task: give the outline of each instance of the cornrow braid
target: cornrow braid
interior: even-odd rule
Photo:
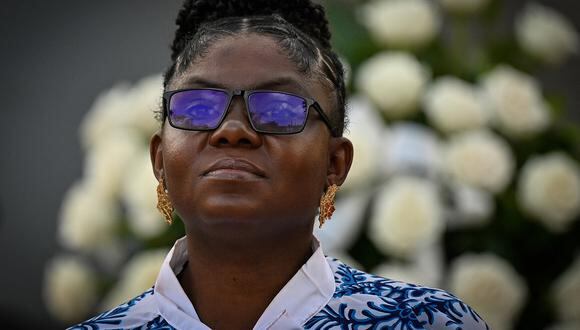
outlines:
[[[342,135],[345,124],[345,100],[346,96],[343,67],[338,57],[331,47],[330,41],[331,35],[323,7],[308,0],[288,0],[284,1],[274,0],[186,0],[176,19],[178,27],[171,49],[172,64],[165,74],[164,87],[166,88],[173,77],[183,72],[200,57],[204,56],[209,46],[224,37],[250,33],[272,37],[288,55],[302,73],[315,77],[328,86],[333,92],[337,110],[329,113],[333,126],[337,128],[335,134]],[[164,113],[159,117],[164,120]]]
[[[174,42],[171,47],[172,53],[171,57],[174,62],[184,49],[187,42],[199,29],[201,25],[228,17],[237,16],[241,17],[258,16],[277,14],[282,17],[288,22],[301,30],[306,34],[317,40],[320,45],[325,48],[330,48],[331,35],[323,7],[308,0],[288,0],[284,1],[268,0],[236,1],[228,0],[186,0],[176,19],[176,23],[179,27],[176,32]]]

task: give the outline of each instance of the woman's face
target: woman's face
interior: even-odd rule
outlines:
[[[162,130],[151,139],[151,153],[156,176],[164,178],[172,203],[185,224],[187,233],[200,233],[210,237],[215,235],[264,237],[264,235],[280,234],[297,229],[311,231],[318,204],[325,187],[333,183],[341,184],[346,177],[352,156],[352,145],[345,138],[332,138],[329,129],[312,108],[304,130],[300,133],[289,135],[268,135],[255,132],[249,123],[243,97],[235,96],[226,117],[218,128],[210,132],[189,131],[173,128],[166,121]],[[327,114],[332,110],[331,97],[327,88],[299,72],[272,38],[256,35],[226,37],[217,42],[183,74],[175,77],[166,90],[209,87],[229,89],[264,89],[284,91],[316,99]]]

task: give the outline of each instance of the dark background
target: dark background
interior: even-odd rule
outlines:
[[[3,0],[0,12],[1,109],[0,130],[2,147],[0,169],[2,186],[0,193],[0,329],[34,329],[63,328],[60,324],[52,323],[43,305],[41,294],[44,263],[57,251],[56,232],[57,216],[63,194],[82,173],[82,154],[79,143],[78,127],[84,114],[88,111],[96,95],[119,81],[134,82],[145,76],[162,71],[169,63],[169,45],[174,33],[174,22],[181,0],[74,1],[70,0],[49,1],[43,0]]]
[[[41,290],[45,262],[57,251],[56,232],[57,216],[63,194],[72,183],[81,176],[82,158],[78,136],[78,127],[84,114],[88,111],[96,95],[120,81],[134,82],[145,76],[162,71],[169,63],[169,44],[173,35],[174,19],[182,0],[155,0],[89,1],[3,0],[0,15],[0,97],[0,139],[2,146],[0,168],[0,273],[0,327],[4,329],[39,329],[62,328],[61,324],[51,321],[42,303]],[[546,71],[540,74],[545,89],[562,91],[568,100],[567,111],[570,118],[580,118],[580,58],[576,57],[559,69]],[[576,29],[580,30],[580,5],[577,1],[548,0],[540,2],[559,10],[574,22]],[[523,0],[505,0],[512,13],[523,4]],[[506,26],[510,26],[510,15],[506,19]]]

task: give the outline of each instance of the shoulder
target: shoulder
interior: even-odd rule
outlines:
[[[316,315],[306,323],[306,328],[317,329],[326,329],[334,326],[345,325],[349,328],[365,327],[363,326],[409,329],[489,329],[480,316],[466,304],[456,297],[446,291],[392,280],[369,274],[349,266],[333,258],[327,258],[334,274],[336,288],[333,296],[327,305]]]
[[[93,330],[100,329],[148,329],[152,328],[159,329],[173,329],[158,313],[153,299],[154,293],[154,288],[151,288],[127,302],[76,325],[72,326],[68,330],[81,330],[89,329]]]

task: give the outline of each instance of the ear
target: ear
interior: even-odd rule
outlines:
[[[350,140],[344,137],[336,137],[330,139],[329,167],[327,173],[327,183],[329,186],[333,184],[342,185],[344,181],[345,181],[351,166],[353,158],[353,146]]]
[[[163,175],[164,168],[162,148],[162,130],[158,130],[152,137],[150,141],[150,156],[154,174],[158,181]]]

